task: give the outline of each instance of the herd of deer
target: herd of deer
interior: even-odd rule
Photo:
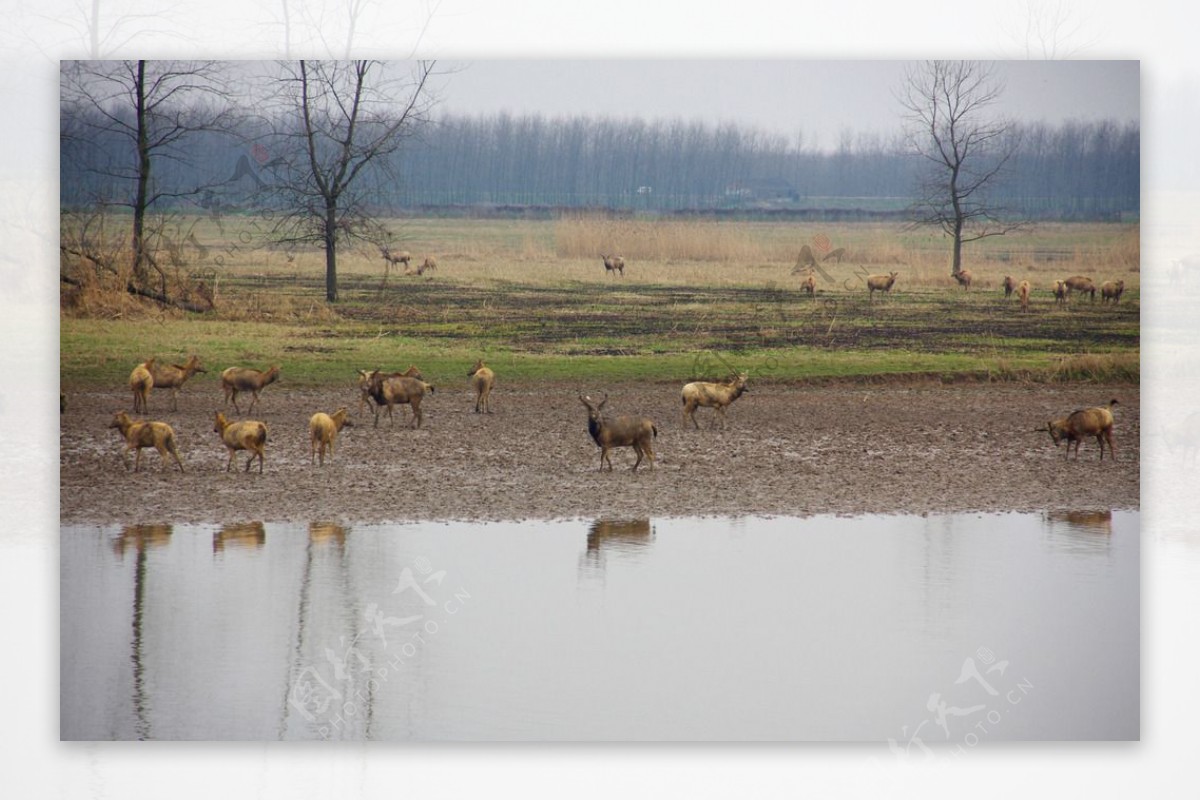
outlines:
[[[404,275],[416,274],[421,277],[424,273],[436,271],[437,266],[436,259],[432,256],[427,256],[415,270],[410,270],[410,263],[414,257],[407,251],[398,251],[392,252],[388,246],[380,246],[381,255],[386,262],[384,279],[386,283],[391,266],[399,264],[404,264]]]
[[[655,459],[654,444],[660,429],[650,417],[635,415],[609,416],[604,413],[608,393],[598,403],[585,394],[578,395],[588,414],[587,431],[600,450],[600,469],[613,469],[609,451],[629,446],[635,453],[634,472],[645,459],[653,470]],[[360,395],[359,416],[366,405],[372,409],[375,427],[384,408],[391,424],[393,407],[409,405],[414,416],[409,428],[420,428],[423,418],[420,405],[425,395],[436,390],[414,365],[404,372],[358,371]],[[747,391],[748,374],[739,373],[719,382],[696,381],[685,384],[680,394],[682,427],[700,428],[694,414],[699,407],[715,409],[714,423],[725,429],[727,408]],[[163,421],[132,420],[124,411],[115,414],[109,427],[119,430],[125,446],[122,456],[128,470],[128,454],[135,451],[134,472],[140,469],[141,449],[155,447],[167,469],[170,456],[182,473],[184,469],[172,427]],[[1115,460],[1112,436],[1114,398],[1107,408],[1082,409],[1035,430],[1048,432],[1056,446],[1066,441],[1068,458],[1073,444],[1077,460],[1079,443],[1084,437],[1095,436],[1103,461],[1105,445]],[[195,354],[182,365],[161,365],[154,358],[134,367],[129,380],[135,412],[148,412],[150,390],[155,387],[172,389],[172,410],[176,410],[179,389],[195,373],[206,372]],[[213,431],[219,436],[228,454],[226,472],[233,470],[237,451],[249,452],[245,468],[248,473],[257,458],[260,474],[264,468],[268,426],[259,420],[228,421],[223,412],[215,412]],[[219,376],[227,407],[231,402],[238,413],[237,393],[247,392],[253,395],[247,413],[252,413],[263,389],[280,378],[280,366],[272,366],[264,371],[239,367],[227,368]],[[354,426],[344,405],[331,414],[318,411],[309,418],[310,463],[323,466],[326,450],[332,459],[337,436],[344,427]],[[495,372],[480,359],[466,372],[475,393],[475,413],[491,413],[490,397],[495,384]]]
[[[584,395],[578,396],[588,410],[588,432],[601,451],[601,470],[606,463],[611,472],[610,449],[630,446],[636,453],[635,471],[645,457],[652,469],[655,458],[653,444],[659,430],[650,418],[636,416],[609,417],[601,413],[608,399],[607,393],[599,403]],[[360,416],[365,405],[373,411],[374,425],[378,427],[380,410],[385,409],[390,423],[394,406],[410,405],[414,417],[410,427],[419,428],[422,421],[421,403],[425,394],[436,392],[415,365],[400,373],[359,370]],[[167,467],[171,456],[182,473],[184,469],[170,424],[159,421],[132,420],[125,412],[117,412],[109,427],[119,430],[126,447],[122,455],[128,469],[128,452],[135,451],[134,472],[140,469],[141,449],[154,447]],[[172,389],[172,411],[177,409],[177,392],[191,376],[205,371],[198,356],[192,355],[184,365],[161,365],[153,358],[136,366],[128,378],[135,412],[148,412],[150,390],[155,387]],[[747,374],[738,374],[723,382],[690,382],[682,388],[683,422],[700,429],[694,414],[698,407],[716,408],[723,429],[726,407],[747,391]],[[268,429],[264,422],[255,420],[229,421],[222,412],[215,412],[214,430],[228,451],[227,472],[233,469],[236,453],[240,450],[250,452],[245,468],[248,473],[256,458],[262,474]],[[276,365],[264,371],[240,367],[227,368],[220,376],[226,407],[231,403],[239,414],[238,392],[251,392],[252,398],[247,413],[252,412],[264,388],[279,379],[282,370]],[[323,465],[326,449],[332,458],[337,434],[345,427],[354,425],[345,406],[330,414],[318,411],[309,420],[311,463]],[[491,413],[490,398],[495,382],[495,372],[480,360],[466,373],[475,392],[475,413]],[[65,411],[64,396],[60,396],[60,412]]]
[[[611,418],[602,413],[608,399],[607,392],[598,403],[583,394],[578,397],[588,411],[588,432],[601,451],[600,469],[613,467],[608,453],[615,447],[631,447],[635,452],[634,472],[645,458],[653,469],[658,428],[649,417],[628,415]],[[412,408],[412,428],[420,427],[423,419],[421,404],[425,394],[436,390],[414,365],[402,373],[359,370],[359,416],[365,406],[371,407],[377,428],[380,410],[385,409],[390,423],[395,405]],[[134,367],[129,379],[134,413],[147,413],[152,388],[171,389],[171,411],[177,410],[178,391],[194,374],[206,371],[195,354],[183,364],[162,364],[153,358]],[[1095,436],[1103,459],[1105,444],[1114,459],[1112,436],[1114,398],[1107,408],[1082,409],[1035,430],[1048,432],[1056,446],[1066,441],[1068,457],[1073,443],[1076,457],[1081,439]],[[168,455],[183,470],[171,426],[161,421],[134,421],[124,412],[117,412],[110,424],[125,440],[124,461],[135,450],[134,471],[140,469],[141,449],[152,447],[158,451],[166,468]],[[747,390],[747,374],[741,373],[721,382],[691,382],[682,387],[682,423],[699,428],[694,415],[699,407],[714,408],[723,429],[727,407]],[[248,451],[247,473],[256,458],[262,473],[268,432],[266,424],[256,420],[228,421],[222,412],[216,412],[213,431],[219,435],[229,454],[226,470],[232,470],[237,450]],[[248,413],[253,411],[262,390],[280,377],[279,365],[263,371],[240,367],[227,368],[219,375],[227,406],[231,403],[239,414],[238,392],[252,394]],[[326,449],[332,458],[337,435],[343,427],[353,426],[345,406],[330,414],[316,412],[309,420],[311,463],[323,465]],[[491,413],[490,400],[496,374],[480,360],[467,373],[476,396],[475,413]],[[1056,282],[1054,293],[1057,304],[1065,304],[1071,293],[1089,294],[1094,303],[1097,288],[1091,278],[1078,275]],[[1002,286],[1006,299],[1017,293],[1023,311],[1028,309],[1031,287],[1029,281],[1005,276]],[[807,244],[802,249],[795,273],[807,265],[808,273],[800,289],[814,295],[816,258]],[[876,292],[890,293],[899,273],[894,271],[886,275],[868,275],[866,282],[871,300]],[[1124,290],[1124,281],[1108,281],[1100,287],[1102,303],[1118,303]],[[380,248],[389,266],[403,264],[408,275],[411,253]],[[620,255],[602,255],[606,273],[624,276],[625,261]],[[973,282],[970,270],[963,269],[950,274],[967,291]],[[418,276],[436,269],[436,260],[430,255],[415,271]],[[842,261],[846,250],[838,248],[822,259]],[[65,411],[65,396],[60,396],[60,411]]]
[[[1056,305],[1065,306],[1071,293],[1088,294],[1094,303],[1097,288],[1091,277],[1076,275],[1056,282],[1053,291]],[[817,259],[809,245],[803,245],[792,274],[803,273],[799,289],[811,296],[816,294],[816,275]],[[436,269],[436,260],[430,255],[414,272],[408,268],[413,256],[407,251],[391,252],[387,246],[380,246],[381,253],[388,265],[404,264],[406,275],[415,274],[419,276]],[[1011,276],[1006,275],[1002,283],[1005,299],[1017,294],[1022,312],[1028,311],[1033,285],[1027,280],[1017,281]],[[900,273],[893,271],[887,274],[874,274],[865,276],[869,299],[873,301],[875,292],[890,293]],[[1102,303],[1118,303],[1124,291],[1124,280],[1104,282],[1100,288]],[[601,255],[606,274],[624,277],[625,261],[621,255]],[[973,273],[968,269],[958,269],[949,275],[965,290],[969,291],[973,280]],[[840,264],[846,254],[846,248],[836,248],[823,256],[821,261],[834,261]],[[387,281],[387,268],[383,282]]]

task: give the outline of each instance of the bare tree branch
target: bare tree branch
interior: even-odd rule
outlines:
[[[931,61],[908,67],[897,97],[905,112],[909,149],[927,163],[928,169],[920,181],[918,199],[909,206],[911,227],[937,227],[952,239],[951,270],[956,275],[962,268],[962,243],[1005,234],[1028,225],[1028,221],[1007,218],[1007,210],[988,203],[987,192],[999,179],[1020,142],[1010,121],[992,118],[988,112],[1003,90],[992,65],[969,61]]]
[[[341,62],[301,62],[285,65],[276,123],[280,126],[273,136],[281,151],[273,172],[276,181],[270,189],[275,205],[283,209],[271,234],[278,243],[320,242],[326,254],[326,298],[333,303],[338,297],[336,263],[339,243],[359,240],[382,246],[391,237],[375,220],[366,185],[368,174],[380,180],[394,178],[390,158],[408,138],[428,122],[432,100],[427,85],[434,66],[431,62],[417,62],[407,80],[390,78],[383,63],[369,61]]]
[[[184,142],[197,132],[229,130],[236,120],[221,66],[218,62],[149,62],[141,60],[121,62],[80,62],[64,68],[60,79],[64,119],[71,117],[78,130],[64,130],[64,136],[87,140],[104,140],[110,146],[113,136],[125,141],[129,161],[125,164],[110,165],[104,144],[95,144],[96,162],[83,165],[86,171],[130,182],[132,199],[120,202],[133,210],[131,240],[133,264],[132,283],[145,290],[152,270],[158,275],[158,294],[166,296],[166,277],[154,256],[153,236],[146,229],[147,214],[160,200],[200,194],[212,186],[167,187],[157,185],[155,164],[163,160],[188,162]]]

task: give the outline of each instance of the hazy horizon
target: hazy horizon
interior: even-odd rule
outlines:
[[[901,130],[901,108],[895,96],[908,61],[759,61],[718,59],[690,60],[535,60],[439,61],[436,88],[439,113],[475,115],[509,114],[554,117],[580,116],[696,121],[713,124],[733,123],[786,137],[793,145],[800,135],[805,148],[833,149],[843,133],[888,135]],[[1044,122],[1055,125],[1071,120],[1112,119],[1122,123],[1140,121],[1140,61],[996,61],[997,73],[1006,86],[994,110],[1022,122]]]

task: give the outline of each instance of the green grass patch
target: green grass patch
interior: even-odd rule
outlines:
[[[194,381],[213,381],[223,367],[282,365],[284,382],[295,385],[353,384],[357,369],[401,370],[416,363],[432,383],[466,382],[466,371],[476,358],[484,357],[504,381],[559,381],[591,386],[608,382],[641,381],[678,382],[695,378],[719,378],[735,370],[748,371],[756,381],[790,381],[912,375],[970,376],[1003,379],[1138,382],[1138,353],[1061,355],[1033,350],[1013,352],[932,352],[901,347],[866,349],[830,349],[799,347],[728,350],[653,351],[606,355],[523,352],[486,343],[477,346],[390,334],[372,335],[359,326],[308,328],[283,324],[193,321],[162,324],[148,338],[144,322],[63,320],[61,339],[61,376],[64,387],[123,387],[134,364],[152,356],[181,362],[189,353],[199,353],[210,373]],[[603,348],[619,344],[605,338]]]

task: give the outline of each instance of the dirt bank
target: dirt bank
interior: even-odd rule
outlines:
[[[424,520],[725,515],[783,515],[1135,508],[1139,506],[1139,393],[1136,387],[987,384],[948,386],[937,384],[814,387],[755,386],[730,408],[728,430],[708,429],[712,410],[699,410],[700,432],[681,428],[678,385],[607,386],[611,412],[650,414],[659,425],[657,470],[632,473],[633,452],[624,448],[614,453],[615,472],[598,474],[599,451],[586,432],[586,413],[571,386],[499,386],[492,397],[494,415],[475,415],[465,376],[461,387],[445,386],[426,400],[424,426],[416,431],[383,420],[375,430],[369,416],[341,434],[336,455],[322,468],[310,466],[307,421],[312,412],[359,403],[354,388],[302,389],[269,387],[254,414],[271,428],[264,474],[225,473],[226,453],[212,429],[212,412],[220,406],[219,390],[199,382],[184,389],[177,412],[168,412],[169,394],[155,392],[150,417],[173,425],[188,473],[163,470],[154,450],[143,451],[143,470],[137,475],[122,468],[118,433],[106,428],[114,411],[128,407],[128,392],[69,392],[69,410],[61,419],[61,516],[65,523],[125,523],[331,520],[344,523]],[[1095,441],[1082,444],[1079,461],[1068,460],[1036,426],[1079,407],[1103,403],[1117,396],[1117,463],[1098,462]]]

